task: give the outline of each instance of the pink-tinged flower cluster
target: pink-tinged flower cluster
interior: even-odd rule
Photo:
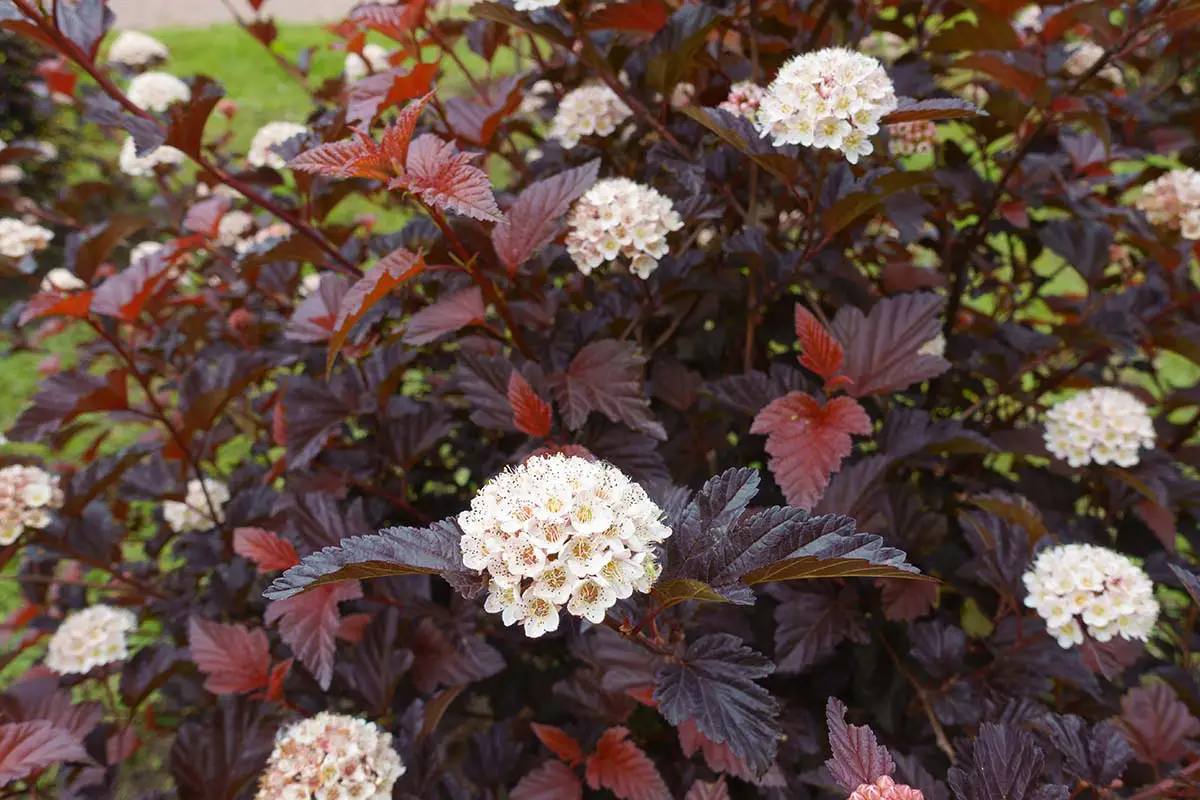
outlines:
[[[53,232],[39,225],[27,223],[19,219],[13,218],[0,218],[0,256],[16,259],[20,259],[33,252],[45,249],[54,237]]]
[[[1121,389],[1102,387],[1085,391],[1056,405],[1047,412],[1044,439],[1049,452],[1076,468],[1092,463],[1103,465],[1112,463],[1122,467],[1133,467],[1139,462],[1141,448],[1154,448],[1156,437],[1152,419],[1145,404],[1128,392]]]
[[[849,795],[848,800],[925,800],[922,791],[903,784],[897,784],[890,776],[882,776],[874,784],[861,784],[854,792]]]
[[[619,126],[632,115],[631,111],[613,90],[604,85],[592,85],[572,90],[562,97],[550,127],[549,138],[556,140],[566,149],[574,148],[583,137],[591,135],[606,137],[614,133]]]
[[[759,107],[767,91],[753,81],[741,81],[733,84],[726,99],[717,107],[753,122],[756,118]]]
[[[599,624],[617,600],[630,597],[634,591],[649,592],[660,571],[653,549],[672,533],[661,521],[662,512],[645,491],[616,468],[608,464],[559,454],[532,457],[521,465],[490,480],[457,519],[464,532],[460,545],[465,567],[486,572],[491,577],[485,610],[501,614],[505,625],[523,624],[527,637],[536,638],[558,629],[560,611],[564,605],[569,613]]]
[[[624,178],[600,180],[577,202],[568,218],[567,250],[581,272],[586,275],[601,265],[625,260],[631,272],[643,279],[648,278],[668,252],[667,235],[683,227],[683,222],[670,200],[654,189]]]
[[[156,61],[165,60],[169,55],[169,50],[165,44],[153,37],[141,32],[129,30],[121,32],[112,44],[108,51],[107,58],[109,62],[135,67],[141,67]]]
[[[257,167],[268,167],[281,170],[287,163],[283,156],[274,151],[274,148],[295,137],[307,133],[307,128],[300,124],[283,121],[269,122],[260,128],[253,137],[247,155],[247,160],[250,165]]]
[[[388,51],[383,47],[377,44],[365,44],[362,49],[362,54],[352,53],[347,54],[344,61],[343,76],[345,81],[349,83],[355,82],[367,76],[368,72],[375,73],[388,71],[391,67],[388,57]]]
[[[25,530],[45,527],[50,521],[50,511],[61,507],[64,500],[58,477],[35,466],[13,465],[0,469],[0,545],[11,545]]]
[[[1024,602],[1046,621],[1048,631],[1063,649],[1082,644],[1084,628],[1095,641],[1107,642],[1117,636],[1130,640],[1146,641],[1156,622],[1160,609],[1153,593],[1153,583],[1143,570],[1125,555],[1107,548],[1083,544],[1067,544],[1044,550],[1022,578],[1028,593]]]
[[[96,605],[69,615],[56,630],[49,643],[45,660],[46,666],[58,674],[83,674],[94,668],[125,659],[129,654],[126,634],[137,627],[136,615],[129,610],[102,605]]]
[[[879,61],[867,55],[843,48],[828,48],[796,57],[787,62],[767,89],[755,121],[761,136],[771,137],[776,145],[795,144],[810,147],[840,150],[851,164],[874,151],[869,137],[878,132],[880,120],[898,106],[893,84]]]
[[[202,481],[193,478],[188,484],[185,501],[166,500],[163,505],[163,516],[172,529],[180,533],[211,528],[224,517],[222,513],[225,504],[232,498],[228,489],[222,482],[209,479]],[[213,506],[210,510],[209,499]],[[217,519],[213,519],[214,511]]]
[[[894,123],[887,127],[889,139],[889,149],[892,154],[899,155],[910,155],[918,153],[928,153],[932,151],[937,141],[937,126],[929,120]]]
[[[175,103],[189,101],[191,97],[190,89],[186,83],[173,75],[163,72],[147,72],[134,77],[131,81],[126,94],[130,102],[144,110],[162,113]]]
[[[396,782],[407,770],[392,745],[392,736],[374,723],[350,716],[328,712],[322,712],[283,729],[278,737],[259,784],[256,800],[390,800]]]
[[[1146,184],[1135,204],[1152,224],[1163,226],[1171,230],[1179,230],[1184,238],[1200,241],[1200,171],[1191,168],[1173,170]]]

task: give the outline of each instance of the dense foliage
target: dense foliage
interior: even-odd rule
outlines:
[[[170,73],[169,54],[153,39],[115,35],[104,0],[0,0],[0,26],[44,49],[41,92],[113,138],[106,179],[61,186],[42,202],[0,186],[0,261],[29,275],[54,240],[65,254],[34,296],[10,314],[12,347],[37,349],[66,329],[82,342],[72,365],[48,358],[40,391],[6,435],[31,447],[0,478],[4,558],[22,601],[4,625],[12,683],[0,700],[0,777],[9,796],[231,798],[334,791],[381,797],[504,798],[835,797],[943,800],[1200,797],[1197,526],[1200,407],[1198,264],[1200,165],[1200,7],[1194,1],[1076,2],[1042,8],[1008,0],[776,0],[476,3],[467,17],[418,1],[362,4],[332,29],[347,54],[346,79],[321,82],[276,51],[268,2],[240,22],[314,98],[311,117],[269,125],[236,153],[220,117],[237,117],[238,87]],[[376,204],[371,218],[338,213],[351,196]],[[49,158],[29,143],[9,156]]]

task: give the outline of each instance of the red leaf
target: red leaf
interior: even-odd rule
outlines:
[[[854,383],[847,391],[855,397],[892,392],[940,374],[951,366],[943,357],[920,352],[922,347],[941,334],[940,316],[944,302],[941,296],[931,292],[918,292],[883,299],[877,302],[867,316],[853,306],[844,306],[833,320],[830,331],[844,349],[842,373]]]
[[[532,436],[544,438],[548,436],[552,423],[552,410],[549,404],[538,395],[520,372],[514,369],[510,377],[507,392],[507,398],[513,409],[513,421],[518,430]]]
[[[896,579],[877,579],[876,584],[881,588],[884,614],[885,618],[892,621],[912,621],[924,616],[933,608],[938,596],[938,584],[933,582]]]
[[[380,149],[385,158],[402,166],[406,166],[412,137],[420,115],[436,94],[433,90],[414,102],[410,103],[398,114],[396,119],[383,133],[380,144]]]
[[[803,352],[799,358],[801,364],[828,381],[836,375],[841,368],[843,357],[842,347],[816,318],[813,314],[798,303],[795,307],[795,330]]]
[[[128,214],[113,214],[104,221],[88,226],[80,231],[72,248],[74,255],[73,263],[68,264],[72,272],[81,280],[88,283],[93,282],[97,271],[107,260],[113,249],[133,234],[149,225],[151,221],[148,217]]]
[[[403,340],[409,344],[420,345],[431,343],[446,334],[454,332],[469,325],[484,322],[485,310],[482,292],[478,287],[472,287],[441,299],[413,315],[406,327]]]
[[[296,657],[314,675],[322,689],[327,689],[332,679],[337,630],[340,622],[338,602],[362,597],[361,587],[357,580],[324,586],[285,599],[272,601],[265,611],[264,620],[269,625],[278,622],[281,637],[291,648]]]
[[[336,634],[337,638],[352,643],[357,643],[361,641],[365,632],[366,626],[370,623],[372,618],[370,614],[362,613],[348,614],[341,619]]]
[[[189,649],[192,658],[206,678],[204,689],[217,694],[245,693],[266,687],[269,683],[270,671],[269,641],[262,629],[250,630],[238,624],[224,624],[192,616],[189,621]]]
[[[493,195],[490,180],[484,171],[472,163],[477,159],[478,154],[458,152],[452,143],[446,142],[431,134],[424,134],[411,142],[408,152],[408,161],[405,174],[389,183],[389,188],[403,188],[418,196],[428,205],[452,211],[477,220],[499,222],[503,217]]]
[[[582,762],[583,758],[582,750],[578,742],[563,730],[554,726],[536,723],[531,723],[531,729],[541,743],[563,762],[570,766],[574,766]]]
[[[299,154],[287,163],[292,170],[334,177],[358,176],[386,180],[390,177],[387,162],[374,142],[363,133],[354,138],[323,144]]]
[[[609,30],[630,31],[652,35],[665,26],[668,18],[667,9],[660,0],[634,0],[630,2],[608,5],[588,17],[586,24],[587,30]]]
[[[849,792],[855,791],[861,784],[874,784],[879,777],[892,774],[895,770],[895,765],[887,748],[879,745],[872,729],[866,726],[847,725],[845,721],[846,706],[832,696],[827,702],[826,717],[833,757],[824,762],[837,784]]]
[[[125,322],[133,322],[140,314],[147,301],[168,283],[167,276],[172,262],[182,252],[178,247],[169,244],[160,250],[139,260],[134,264],[107,280],[95,290],[91,309],[97,313],[116,318]]]
[[[197,203],[189,209],[183,221],[184,229],[204,236],[208,238],[214,238],[218,236],[218,228],[220,220],[231,207],[231,202],[229,198],[219,195],[215,195]]]
[[[443,109],[452,135],[456,138],[480,146],[486,146],[493,138],[501,122],[521,104],[523,75],[509,75],[485,89],[485,96],[474,99],[462,97],[451,98],[443,103]]]
[[[427,0],[409,0],[399,3],[363,3],[354,7],[347,16],[347,21],[357,24],[401,42],[407,41],[409,33],[423,22],[428,4]]]
[[[496,253],[512,274],[557,235],[559,229],[558,220],[570,210],[570,205],[594,184],[599,168],[598,158],[585,165],[533,183],[522,192],[508,210],[504,221],[493,229],[492,240]]]
[[[587,344],[574,358],[566,372],[551,376],[552,389],[567,426],[573,430],[580,428],[592,411],[599,411],[614,422],[619,422],[659,440],[666,440],[665,428],[654,417],[643,387],[642,367],[645,362],[632,343],[605,339]]]
[[[287,676],[293,663],[293,659],[288,659],[277,664],[272,668],[269,676],[267,688],[265,693],[266,699],[278,702],[283,701],[283,686]]]
[[[696,780],[685,796],[684,800],[729,800],[730,796],[726,782],[722,779],[715,782],[708,782]]]
[[[420,97],[428,93],[438,69],[437,64],[417,63],[410,68],[398,68],[368,76],[350,86],[347,110],[347,122],[351,125],[366,130],[382,112],[401,102]]]
[[[730,774],[752,783],[757,783],[757,777],[745,762],[733,752],[728,743],[716,743],[700,732],[694,719],[690,719],[676,726],[681,748],[685,756],[690,758],[697,752],[702,752],[706,765],[715,772]]]
[[[13,723],[0,725],[0,786],[24,778],[36,771],[61,761],[91,762],[80,741],[61,728],[56,727],[49,722],[40,720]]]
[[[300,559],[292,543],[273,532],[261,528],[247,527],[235,528],[233,535],[233,548],[235,553],[248,559],[256,564],[258,573],[262,573],[287,569],[300,563]]]
[[[1175,553],[1177,546],[1177,523],[1176,516],[1172,510],[1153,500],[1142,500],[1133,507],[1135,511],[1168,552]]]
[[[544,763],[524,776],[508,795],[511,800],[582,800],[583,792],[582,782],[573,770],[559,762],[550,760]]]
[[[82,319],[88,316],[93,298],[94,292],[90,290],[83,292],[65,295],[52,292],[36,294],[27,301],[19,320],[19,325],[24,325],[34,320],[57,316],[64,316]]]
[[[285,331],[285,337],[290,340],[313,343],[327,340],[332,336],[338,316],[338,312],[350,287],[349,283],[343,276],[327,274],[322,275],[318,289],[313,292],[296,307]]]
[[[975,70],[987,74],[1002,85],[1015,91],[1026,101],[1032,100],[1045,83],[1044,79],[1032,73],[1020,69],[997,55],[978,53],[973,53],[955,62],[954,66],[965,69]]]
[[[871,419],[856,401],[847,397],[832,398],[823,407],[812,397],[802,392],[792,392],[772,402],[758,413],[751,427],[751,434],[767,434],[766,451],[771,455],[770,468],[790,504],[807,508],[813,507],[823,494],[831,475],[839,470],[842,460],[851,453],[851,434],[867,435],[872,432]]]
[[[203,134],[208,118],[225,93],[224,89],[207,77],[199,76],[192,82],[190,102],[176,104],[168,111],[169,121],[165,144],[176,148],[190,156],[199,157],[203,143]]]
[[[1193,749],[1186,739],[1200,735],[1200,723],[1171,687],[1159,680],[1130,689],[1121,700],[1122,713],[1114,722],[1134,751],[1139,761],[1151,765],[1176,761],[1184,757]]]
[[[404,249],[398,249],[382,259],[347,291],[341,302],[331,336],[327,361],[327,371],[331,369],[335,358],[356,323],[380,300],[394,289],[422,272],[426,268],[422,253],[414,254]]]
[[[614,727],[609,729],[600,737],[595,750],[587,759],[586,774],[588,785],[594,790],[607,789],[622,800],[669,800],[670,792],[653,763],[636,744],[626,739],[629,732],[625,727]]]
[[[7,433],[10,438],[21,441],[38,441],[87,412],[123,410],[128,408],[127,382],[128,374],[122,370],[115,370],[103,376],[96,376],[78,369],[59,373],[42,381],[40,390],[30,405],[20,416]]]

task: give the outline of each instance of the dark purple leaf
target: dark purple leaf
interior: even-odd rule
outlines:
[[[661,440],[667,439],[665,429],[654,417],[644,391],[642,369],[646,359],[637,353],[634,343],[605,339],[587,345],[575,356],[566,372],[549,375],[554,394],[567,425],[572,429],[580,429],[591,412],[598,411],[614,422],[619,422]]]
[[[917,352],[941,333],[940,315],[944,301],[941,296],[931,293],[912,293],[879,300],[867,316],[852,306],[844,306],[833,319],[831,331],[844,348],[843,374],[854,382],[847,390],[856,397],[895,391],[940,374],[949,368],[949,364],[943,357]]]
[[[91,760],[79,740],[66,731],[44,721],[11,723],[0,725],[0,786],[27,777],[31,773],[61,761],[72,762],[90,762]]]
[[[332,336],[337,319],[339,309],[350,286],[348,280],[344,276],[325,273],[321,277],[319,287],[301,302],[294,310],[286,328],[285,337],[291,340],[310,343],[326,341]]]
[[[1060,797],[1065,800],[1070,792],[1066,787],[1038,786],[1045,757],[1031,734],[1014,726],[986,723],[981,726],[978,737],[966,748],[965,758],[949,769],[948,782],[959,800],[994,800],[999,797],[1012,800],[1047,800]]]
[[[1065,771],[1094,786],[1107,787],[1122,776],[1126,766],[1133,757],[1133,751],[1117,729],[1103,722],[1090,726],[1080,717],[1073,715],[1047,715],[1043,723],[1055,748],[1062,754]]]
[[[441,299],[413,315],[406,326],[403,339],[406,343],[417,346],[428,344],[449,333],[455,332],[469,325],[484,322],[485,307],[481,290],[477,287],[471,287]]]
[[[843,587],[840,591],[830,588],[814,591],[788,591],[779,593],[780,605],[776,608],[775,655],[778,671],[782,674],[798,674],[832,655],[837,646],[846,640],[859,644],[867,644],[870,640],[865,618],[858,606],[858,594],[851,587]]]
[[[895,765],[887,748],[879,744],[871,727],[847,724],[845,720],[846,707],[840,700],[830,697],[826,704],[826,718],[832,755],[824,764],[839,786],[851,793],[862,784],[874,784],[881,776],[890,776],[895,770]]]
[[[417,624],[409,645],[413,658],[411,672],[414,684],[420,692],[431,693],[441,686],[450,686],[469,683],[490,677],[504,670],[505,663],[501,654],[476,634],[457,630],[454,626],[440,625],[430,618],[424,618]]]
[[[292,649],[293,654],[313,675],[322,689],[328,689],[332,678],[336,645],[335,637],[341,618],[338,605],[341,601],[362,598],[362,588],[355,582],[320,587],[312,591],[273,601],[265,610],[264,621],[267,625],[278,623],[282,640]]]
[[[570,208],[571,204],[593,185],[597,177],[600,161],[596,159],[582,166],[530,184],[506,211],[505,221],[493,228],[492,241],[498,256],[512,273],[555,237],[559,229],[558,221]]]
[[[1129,744],[1139,761],[1152,766],[1179,760],[1195,749],[1188,739],[1200,735],[1200,723],[1167,683],[1154,681],[1131,689],[1121,699],[1122,714],[1113,722]]]

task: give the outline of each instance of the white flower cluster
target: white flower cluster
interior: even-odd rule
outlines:
[[[141,32],[131,30],[122,32],[113,43],[108,52],[108,61],[128,66],[140,67],[159,60],[165,60],[169,55],[169,51],[166,45],[153,37]]]
[[[40,291],[48,293],[53,292],[65,293],[77,291],[87,288],[88,284],[76,276],[66,268],[58,267],[50,270],[43,278],[40,285]]]
[[[460,543],[465,567],[488,572],[491,580],[485,610],[502,613],[505,625],[523,623],[526,635],[532,638],[557,630],[562,604],[572,614],[600,624],[611,605],[637,591],[648,592],[660,573],[652,548],[672,534],[660,520],[663,513],[644,491],[614,466],[559,454],[532,457],[514,470],[502,473],[489,481],[472,501],[471,508],[457,516],[464,533]]]
[[[603,264],[625,258],[631,271],[644,280],[658,267],[658,260],[668,253],[667,234],[683,227],[683,222],[670,200],[654,189],[624,178],[599,180],[576,204],[568,218],[569,231],[566,240],[567,249],[579,270],[586,275]]]
[[[254,216],[245,211],[235,209],[224,214],[218,222],[217,239],[219,244],[230,247],[236,247],[254,226]]]
[[[241,239],[235,243],[235,249],[239,256],[269,241],[289,238],[294,232],[293,228],[285,223],[279,222],[270,225],[256,232],[253,236]]]
[[[306,133],[307,127],[296,123],[281,121],[275,121],[262,126],[253,136],[247,156],[248,163],[256,167],[270,167],[274,169],[282,169],[286,164],[285,158],[272,149],[296,136]]]
[[[127,634],[138,626],[135,614],[129,610],[102,605],[96,605],[69,615],[56,630],[49,643],[45,660],[46,666],[58,674],[79,674],[86,673],[95,667],[122,660],[129,656]]]
[[[575,148],[582,137],[593,135],[604,137],[611,135],[633,113],[612,89],[603,85],[593,85],[578,88],[567,93],[561,100],[550,127],[549,137],[558,141],[567,149]]]
[[[147,177],[153,175],[158,166],[173,166],[183,163],[186,159],[186,155],[176,148],[166,145],[160,146],[143,157],[137,155],[135,142],[130,135],[123,144],[119,156],[119,166],[122,172],[132,177]]]
[[[889,149],[892,154],[905,156],[920,153],[931,153],[937,141],[937,126],[931,121],[927,120],[893,123],[887,127],[889,139]]]
[[[54,237],[53,232],[36,224],[30,224],[15,218],[0,218],[0,255],[15,259],[20,259],[32,252],[39,251],[45,249]]]
[[[545,107],[555,94],[555,87],[553,82],[543,79],[535,82],[523,96],[519,108],[519,114],[533,114]]]
[[[1066,49],[1068,57],[1064,64],[1064,68],[1068,74],[1078,77],[1092,69],[1103,57],[1105,53],[1105,49],[1096,43],[1085,40],[1078,40],[1067,45]],[[1099,71],[1098,75],[1115,84],[1123,84],[1123,76],[1120,70],[1113,64],[1108,64]]]
[[[1044,28],[1041,6],[1034,4],[1025,7],[1015,14],[1012,19],[1013,28],[1023,36],[1030,37],[1040,33]]]
[[[1173,170],[1146,184],[1136,202],[1137,206],[1152,224],[1160,225],[1172,230],[1180,230],[1183,237],[1192,240],[1200,240],[1200,171],[1188,168]]]
[[[878,132],[880,119],[898,106],[893,84],[879,61],[861,53],[842,48],[828,48],[795,57],[787,62],[767,89],[755,122],[762,137],[772,136],[776,145],[797,144],[804,146],[840,150],[851,164],[874,150],[869,137]]]
[[[18,183],[24,179],[26,174],[23,168],[15,164],[5,164],[0,166],[0,185],[8,185]]]
[[[163,516],[172,529],[179,533],[207,529],[223,519],[222,510],[231,497],[228,489],[222,482],[206,479],[202,482],[195,478],[188,482],[185,501],[166,500],[163,504]],[[215,521],[210,514],[209,499],[211,499],[217,518]],[[207,487],[207,498],[205,493]]]
[[[368,72],[375,73],[387,71],[391,68],[388,58],[388,51],[383,47],[377,44],[365,44],[362,49],[362,55],[355,53],[348,53],[345,58],[343,72],[344,80],[349,83],[355,82],[367,76]]]
[[[947,343],[944,334],[939,333],[934,337],[925,342],[918,350],[918,355],[928,355],[938,357],[944,357]]]
[[[1067,544],[1044,550],[1022,578],[1027,591],[1025,605],[1035,610],[1046,622],[1049,631],[1063,649],[1082,644],[1084,627],[1090,637],[1099,642],[1108,642],[1116,636],[1131,640],[1146,641],[1158,618],[1159,606],[1153,594],[1153,583],[1143,570],[1125,555],[1104,547],[1082,544]]]
[[[153,256],[163,249],[164,245],[160,243],[151,241],[146,241],[138,244],[131,249],[129,258],[130,264],[135,264],[144,259]]]
[[[743,117],[753,122],[756,118],[759,107],[767,91],[752,81],[741,81],[733,84],[726,99],[717,107],[735,115]]]
[[[153,71],[134,76],[126,93],[129,100],[138,107],[148,111],[163,112],[176,102],[188,102],[191,97],[190,89],[184,81],[168,73]]]
[[[530,11],[557,6],[560,0],[515,0],[514,8],[519,11]]]
[[[61,507],[64,500],[58,477],[37,467],[20,465],[13,465],[0,469],[0,545],[6,546],[16,541],[25,529],[45,527],[50,521],[49,510]]]
[[[306,274],[302,279],[298,288],[298,293],[301,298],[307,297],[320,288],[321,282],[321,274],[317,272]]]
[[[392,745],[392,736],[374,723],[350,716],[322,711],[315,716],[288,726],[279,735],[259,783],[257,800],[391,800],[394,784],[407,770]]]
[[[1120,389],[1102,387],[1085,391],[1056,405],[1047,412],[1044,439],[1049,452],[1075,468],[1093,463],[1102,465],[1112,463],[1122,467],[1132,467],[1140,461],[1140,448],[1152,448],[1157,437],[1146,405],[1128,392]]]

